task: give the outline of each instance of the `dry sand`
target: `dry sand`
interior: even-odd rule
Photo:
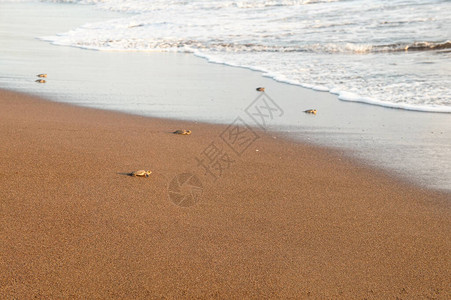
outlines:
[[[450,235],[450,195],[421,189],[346,159],[338,152],[294,143],[259,132],[260,137],[240,156],[230,156],[234,161],[216,182],[202,173],[195,160],[213,142],[219,144],[219,137],[226,127],[146,118],[49,102],[16,93],[0,91],[0,298],[235,298],[394,298],[450,298]],[[168,184],[174,176],[184,172],[196,172],[203,184],[203,194],[196,205],[188,207],[177,206],[168,198]],[[152,169],[151,178],[136,178],[120,174],[140,169]],[[171,130],[189,128],[194,134],[187,136],[172,135]]]

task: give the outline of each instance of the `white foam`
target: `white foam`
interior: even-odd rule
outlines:
[[[451,107],[441,106],[436,106],[416,105],[404,103],[394,103],[386,102],[375,99],[368,97],[361,97],[360,95],[348,92],[342,91],[344,92],[338,92],[338,99],[345,101],[365,103],[390,108],[409,110],[416,111],[432,112],[451,113]]]
[[[100,23],[87,24],[68,32],[41,38],[56,45],[73,46],[91,50],[114,51],[168,51],[191,52],[212,62],[248,68],[263,72],[265,76],[281,81],[339,95],[341,100],[350,101],[410,110],[445,112],[450,112],[451,53],[444,51],[432,52],[422,51],[411,53],[402,51],[410,48],[420,50],[422,46],[446,45],[447,41],[441,38],[447,34],[447,13],[451,8],[451,2],[437,3],[431,0],[419,5],[412,3],[407,11],[398,5],[401,0],[383,4],[376,0],[369,1],[364,8],[356,1],[260,0],[256,1],[206,0],[189,1],[177,0],[62,0],[53,2],[70,2],[95,5],[104,9],[131,13],[123,18]],[[336,15],[344,16],[337,21]],[[380,9],[388,5],[390,9]]]

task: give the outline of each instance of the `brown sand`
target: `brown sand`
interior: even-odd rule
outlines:
[[[188,208],[178,206],[169,200],[167,188],[170,180],[181,172],[199,171],[195,160],[210,143],[216,140],[225,127],[145,118],[48,102],[20,94],[1,91],[0,100],[0,298],[179,298],[307,298],[450,298],[450,214],[449,195],[418,188],[352,162],[331,151],[293,143],[263,134],[215,183],[198,172],[204,186],[203,195],[197,204]],[[118,174],[148,168],[154,171],[150,178],[137,178]],[[177,136],[168,132],[187,127],[194,132],[189,136]]]

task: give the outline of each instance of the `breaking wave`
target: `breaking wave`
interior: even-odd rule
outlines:
[[[57,45],[64,45],[104,51],[167,51],[190,52],[214,62],[256,69],[277,80],[339,94],[342,100],[363,102],[371,104],[424,111],[451,112],[451,73],[451,43],[447,29],[451,27],[451,22],[447,12],[451,11],[451,1],[421,0],[367,1],[365,7],[357,0],[310,1],[306,0],[258,0],[252,1],[208,0],[55,0],[51,2],[65,2],[94,5],[98,8],[126,13],[123,18],[100,23],[88,24],[68,32],[41,38]]]

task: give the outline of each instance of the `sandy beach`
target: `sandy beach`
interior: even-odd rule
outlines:
[[[53,298],[254,298],[339,298],[343,299],[420,298],[450,299],[450,216],[449,195],[413,186],[351,161],[339,152],[295,143],[255,130],[258,137],[215,181],[206,175],[196,160],[226,130],[226,126],[153,119],[50,102],[23,94],[0,91],[0,297],[4,299]],[[195,205],[187,207],[176,205],[168,195],[168,187],[174,176],[185,172],[196,173],[202,184],[202,194]],[[149,178],[130,177],[123,174],[140,169],[153,170]],[[173,135],[171,131],[181,128],[192,129],[190,136]]]

